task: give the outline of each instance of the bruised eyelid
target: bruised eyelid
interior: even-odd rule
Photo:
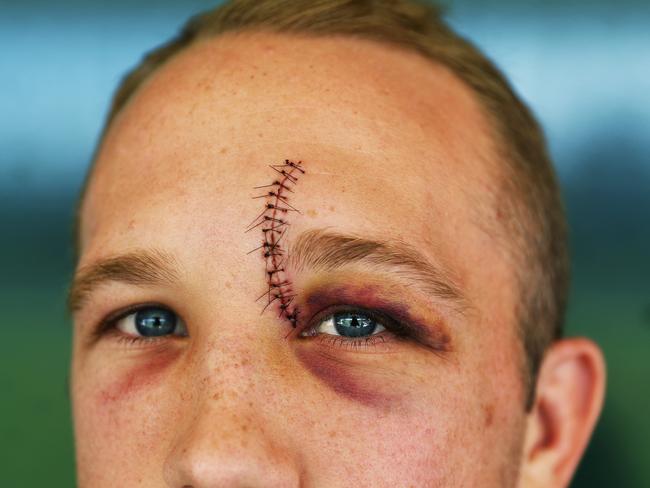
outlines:
[[[417,342],[439,353],[448,352],[453,349],[452,338],[447,325],[441,317],[434,314],[429,318],[425,319],[411,310],[415,307],[407,305],[406,301],[410,300],[410,297],[404,296],[397,298],[386,298],[387,292],[383,287],[376,285],[365,285],[361,286],[349,285],[339,285],[323,286],[309,290],[305,290],[304,305],[306,309],[302,319],[307,319],[307,324],[302,325],[309,327],[313,319],[306,318],[316,316],[321,311],[334,306],[347,306],[351,308],[357,307],[368,310],[375,310],[381,315],[388,317],[400,325],[404,332]]]

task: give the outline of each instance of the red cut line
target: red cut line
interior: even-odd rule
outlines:
[[[268,300],[264,310],[274,301],[278,300],[279,317],[283,317],[291,323],[292,327],[296,327],[298,312],[297,308],[291,305],[295,295],[291,294],[291,282],[286,278],[283,266],[286,257],[279,242],[285,233],[272,232],[262,229],[265,245],[262,246],[262,252],[266,262],[266,271],[269,287],[267,292]],[[275,165],[282,168],[289,167],[289,170],[282,170],[282,179],[276,180],[277,186],[276,194],[267,196],[267,205],[271,202],[270,215],[266,211],[262,214],[272,218],[271,223],[279,220],[278,207],[282,208],[282,204],[291,206],[286,202],[287,198],[283,194],[284,189],[291,192],[290,184],[296,184],[298,180],[296,173],[305,173],[299,163],[289,164],[288,159],[285,165]],[[275,171],[281,173],[277,168],[272,166]],[[285,219],[283,225],[287,224]]]
[[[294,171],[294,167],[280,180],[280,184],[277,189],[273,208],[270,216],[275,219],[277,218],[277,207],[279,203],[283,188],[288,181],[292,181],[291,176]],[[280,302],[279,306],[281,311],[281,316],[283,316],[291,322],[294,327],[295,325],[295,319],[293,318],[293,314],[290,314],[288,309],[290,302],[286,295],[280,291]],[[277,247],[281,249],[280,245],[277,242],[275,233],[265,233],[264,236],[271,249]],[[270,257],[271,269],[278,269],[280,265],[277,254],[273,253],[267,257],[267,261]],[[269,283],[269,291],[274,287],[270,286],[274,283],[272,277]],[[276,280],[279,280],[277,275],[281,273],[276,273]],[[280,282],[289,280],[280,280]],[[268,260],[267,262],[267,270],[268,268]]]

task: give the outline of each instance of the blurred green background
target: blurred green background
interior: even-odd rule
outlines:
[[[450,23],[481,46],[498,63],[544,124],[563,187],[572,231],[574,279],[568,321],[569,334],[589,335],[602,345],[608,362],[609,380],[605,412],[574,482],[573,487],[650,487],[650,480],[650,172],[650,1],[500,1],[448,1]],[[75,198],[94,147],[111,94],[126,69],[136,63],[144,52],[172,35],[187,16],[216,4],[203,0],[169,1],[120,0],[106,1],[60,0],[56,2],[26,0],[0,3],[0,304],[4,310],[0,356],[0,487],[74,486],[74,460],[66,375],[70,353],[70,327],[64,304],[67,283],[72,272],[71,223]]]

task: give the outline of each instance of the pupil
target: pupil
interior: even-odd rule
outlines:
[[[135,317],[136,330],[143,336],[160,336],[167,335],[173,332],[176,326],[176,322],[177,320],[175,314],[168,310],[157,308],[151,308],[138,311]]]
[[[352,313],[340,313],[334,315],[334,325],[336,330],[341,336],[350,337],[362,337],[371,335],[376,328],[377,324],[373,319],[364,315]]]

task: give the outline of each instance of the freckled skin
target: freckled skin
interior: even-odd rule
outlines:
[[[81,267],[105,256],[139,248],[158,248],[176,256],[181,280],[173,286],[139,287],[119,283],[99,290],[75,316],[72,391],[79,487],[277,486],[282,487],[516,487],[525,417],[520,370],[521,354],[513,315],[518,296],[512,264],[479,224],[494,213],[492,194],[483,191],[496,183],[500,165],[483,115],[471,92],[447,70],[413,54],[366,41],[350,39],[296,39],[270,34],[249,34],[202,41],[178,55],[150,78],[115,120],[100,150],[81,213]],[[375,278],[386,294],[434,325],[437,316],[445,317],[450,351],[435,352],[407,340],[392,342],[386,352],[353,353],[321,348],[317,339],[301,342],[275,313],[260,314],[259,297],[267,283],[260,258],[245,254],[259,244],[259,236],[244,233],[245,227],[260,210],[251,188],[268,179],[267,165],[287,159],[304,161],[308,169],[290,203],[305,212],[293,218],[288,238],[313,228],[402,239],[453,271],[475,311],[465,316],[451,313],[443,303],[393,284],[391,276]],[[187,323],[189,337],[136,350],[123,347],[105,337],[89,347],[84,340],[90,328],[115,308],[156,301],[175,311]],[[289,269],[288,276],[302,295],[309,293],[311,281],[326,278]],[[336,277],[338,287],[355,280],[355,271]]]

